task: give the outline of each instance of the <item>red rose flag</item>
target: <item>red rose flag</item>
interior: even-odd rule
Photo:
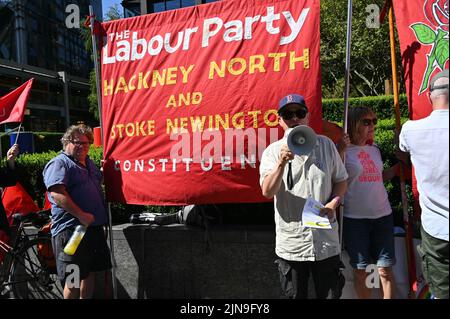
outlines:
[[[429,83],[433,75],[449,67],[449,13],[448,0],[411,0],[407,1],[399,0],[393,2],[402,56],[402,61],[410,114],[410,118],[414,120],[423,118],[427,116],[431,113],[431,105],[428,99],[428,89]]]

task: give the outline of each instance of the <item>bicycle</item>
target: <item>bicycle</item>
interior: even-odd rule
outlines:
[[[13,221],[11,246],[0,240],[0,249],[5,251],[5,257],[0,269],[0,296],[7,296],[12,294],[13,298],[20,299],[61,299],[63,296],[63,289],[60,281],[57,276],[55,260],[53,254],[51,243],[51,237],[50,233],[44,230],[44,226],[48,225],[50,220],[49,210],[25,215],[17,214],[13,215]]]

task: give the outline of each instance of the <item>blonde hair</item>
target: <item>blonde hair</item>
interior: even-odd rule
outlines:
[[[64,149],[74,138],[76,134],[86,136],[91,144],[93,143],[94,138],[92,129],[88,126],[84,124],[81,124],[77,125],[73,125],[68,128],[65,133],[61,139],[61,142]]]
[[[365,118],[368,115],[376,116],[376,115],[371,108],[364,106],[359,106],[351,108],[350,107],[348,114],[348,133],[350,137],[351,142],[354,143],[356,140],[358,133],[359,126],[361,125],[361,119]]]

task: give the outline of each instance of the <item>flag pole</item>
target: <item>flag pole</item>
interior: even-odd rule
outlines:
[[[100,129],[101,135],[101,140],[103,143],[102,109],[102,105],[100,84],[100,69],[98,59],[97,49],[96,36],[94,33],[94,26],[95,18],[92,5],[89,6],[90,21],[90,25],[92,45],[94,65],[96,77],[96,89],[98,106],[99,116],[99,122],[101,130]]]
[[[346,50],[345,76],[344,102],[344,108],[343,123],[344,133],[347,133],[348,129],[347,118],[348,120],[348,109],[349,107],[348,102],[350,82],[350,57],[351,47],[352,25],[352,0],[348,0],[347,24]]]
[[[102,145],[103,143],[103,137],[102,114],[102,105],[100,84],[100,70],[97,51],[96,36],[94,33],[94,26],[95,18],[92,5],[89,5],[90,25],[92,44],[93,57],[96,77],[96,84],[97,98],[99,114],[99,120]],[[116,269],[117,268],[114,250],[114,246],[112,226],[112,219],[110,203],[108,202],[107,208],[108,212],[108,223],[109,243],[111,255],[112,271],[113,298],[117,300],[117,292]]]
[[[0,133],[0,160],[4,159],[3,158],[2,147],[1,138],[5,135],[9,135],[13,132],[16,131],[17,128],[15,128],[10,131],[4,133]],[[17,136],[16,138],[15,145],[17,142]],[[20,130],[20,125],[19,128]]]
[[[15,143],[16,145],[19,137],[19,136],[22,123],[23,122],[20,122],[16,136],[15,141],[14,145]]]
[[[400,182],[401,196],[403,215],[403,219],[405,230],[405,238],[408,275],[409,282],[408,297],[410,299],[415,299],[414,292],[414,285],[416,281],[415,256],[413,248],[413,232],[411,220],[408,211],[408,205],[405,182],[405,172],[403,164],[400,162]],[[391,60],[393,88],[394,102],[395,115],[396,131],[395,133],[397,141],[401,126],[398,86],[397,73],[397,66],[395,48],[394,23],[393,16],[393,8],[392,1],[389,1],[389,20],[390,42]]]
[[[348,114],[349,102],[348,102],[350,82],[350,57],[351,47],[352,25],[352,0],[348,0],[347,23],[346,48],[345,76],[344,101],[343,127],[344,134],[346,134],[348,130]],[[341,200],[339,219],[339,240],[342,248],[343,232],[344,198],[344,196]],[[343,161],[345,165],[345,152],[343,155]],[[342,255],[342,249],[341,250],[341,257]]]

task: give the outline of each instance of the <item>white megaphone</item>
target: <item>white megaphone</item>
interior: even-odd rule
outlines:
[[[297,155],[308,155],[312,151],[316,144],[317,136],[313,129],[308,126],[304,125],[299,125],[289,130],[287,139],[287,143],[289,150],[293,153]]]

